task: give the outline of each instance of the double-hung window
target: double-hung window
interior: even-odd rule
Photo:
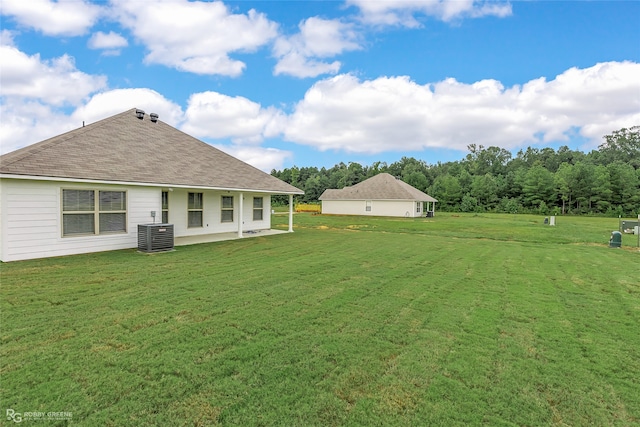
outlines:
[[[233,222],[234,211],[234,207],[233,196],[222,196],[221,213],[221,222]]]
[[[105,234],[126,233],[127,217],[126,191],[108,191],[92,190],[62,189],[62,210],[63,226],[62,235],[66,237],[71,236]]]
[[[256,221],[262,221],[263,219],[263,197],[254,197],[253,200],[253,220]]]
[[[203,193],[188,193],[188,228],[203,227]]]
[[[167,191],[162,191],[162,220],[161,218],[162,223],[166,224],[169,222],[168,213],[168,209],[169,205],[168,202],[169,192]]]
[[[367,212],[371,212],[372,205],[372,201],[366,201],[365,210]]]

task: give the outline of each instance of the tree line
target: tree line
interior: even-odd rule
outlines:
[[[296,202],[315,203],[326,188],[337,189],[356,184],[377,174],[385,172],[397,177],[438,200],[437,210],[456,212],[487,212],[561,214],[596,214],[634,216],[640,213],[640,125],[615,131],[603,137],[604,141],[596,150],[586,153],[563,146],[556,150],[549,148],[520,150],[515,157],[505,149],[472,144],[468,145],[468,153],[462,160],[433,164],[411,157],[404,157],[395,163],[376,162],[369,166],[354,163],[339,163],[331,168],[299,167],[294,166],[280,171],[274,169],[270,174],[305,191],[304,196],[296,196]],[[274,203],[285,201],[275,197]]]

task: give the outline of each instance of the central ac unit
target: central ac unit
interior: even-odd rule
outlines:
[[[138,224],[138,250],[145,252],[156,252],[173,250],[174,244],[174,224]]]

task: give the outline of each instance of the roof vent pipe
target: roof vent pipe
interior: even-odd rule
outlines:
[[[143,110],[137,109],[136,108],[136,112],[135,112],[138,119],[142,120],[144,117],[145,112]]]
[[[158,116],[159,118],[158,114],[154,113],[151,113],[150,116],[151,121],[155,123],[158,121]]]

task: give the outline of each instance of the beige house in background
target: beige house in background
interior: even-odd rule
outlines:
[[[267,232],[271,227],[271,195],[290,195],[289,231],[293,231],[292,196],[304,192],[158,120],[158,116],[133,109],[4,155],[0,157],[0,261],[10,261],[93,252],[137,247],[137,228],[139,224],[162,223],[174,224],[175,245],[229,238],[243,237],[243,232]]]
[[[436,199],[397,178],[387,173],[381,173],[355,185],[341,189],[327,189],[320,197],[323,214],[384,216],[397,217],[413,217],[434,216]]]

